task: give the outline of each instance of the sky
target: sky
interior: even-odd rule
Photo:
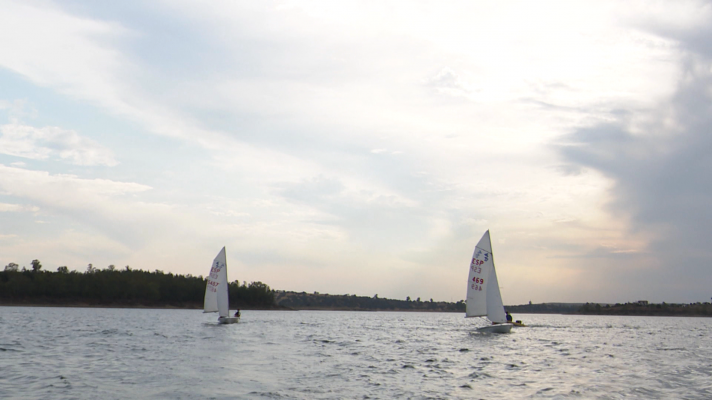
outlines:
[[[456,302],[465,298],[469,263],[476,243],[488,228],[504,304],[555,302],[705,302],[712,298],[712,4],[699,1],[543,1],[539,2],[411,1],[16,1],[0,0],[0,269],[12,262],[29,268],[35,258],[50,272],[62,265],[84,273],[88,264],[206,276],[213,258],[226,245],[229,280],[262,281],[273,289]]]

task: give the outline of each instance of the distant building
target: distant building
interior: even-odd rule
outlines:
[[[646,300],[639,300],[637,303],[640,305],[644,305],[646,306],[648,305],[648,301]]]

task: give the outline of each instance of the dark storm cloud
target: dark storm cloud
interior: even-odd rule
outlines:
[[[624,271],[630,286],[648,285],[648,293],[656,292],[682,300],[708,300],[712,294],[712,169],[712,74],[709,67],[712,53],[712,47],[697,34],[676,35],[682,41],[681,48],[691,51],[684,57],[681,77],[676,93],[667,103],[661,104],[653,111],[652,122],[632,133],[627,115],[618,116],[617,122],[599,125],[579,130],[564,138],[559,151],[569,163],[567,170],[574,171],[580,167],[596,170],[612,180],[610,212],[629,220],[632,234],[640,233],[657,238],[649,244],[646,255],[641,256],[636,270]]]

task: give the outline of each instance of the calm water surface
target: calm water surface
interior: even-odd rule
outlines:
[[[515,314],[530,327],[513,329],[511,335],[475,334],[474,328],[480,321],[449,313],[327,312],[243,311],[240,324],[216,325],[216,315],[194,310],[161,310],[0,307],[0,399],[239,399],[519,399],[608,399],[629,398],[652,399],[712,399],[712,318],[688,318],[581,316]]]

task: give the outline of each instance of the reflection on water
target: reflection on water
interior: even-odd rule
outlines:
[[[240,324],[216,325],[216,316],[196,310],[164,310],[0,307],[0,398],[41,399],[120,399],[129,398],[156,399],[255,398],[303,399],[484,398],[577,398],[712,399],[712,339],[712,319],[690,318],[539,315],[517,314],[530,327],[516,328],[508,335],[474,333],[475,320],[463,318],[462,314],[437,313],[244,311]]]

